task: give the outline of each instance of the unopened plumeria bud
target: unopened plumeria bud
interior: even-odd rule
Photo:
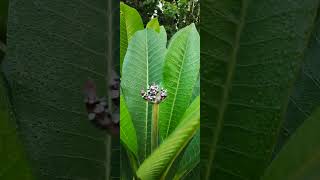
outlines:
[[[149,102],[157,104],[161,103],[167,96],[167,90],[163,88],[160,88],[160,86],[153,83],[152,85],[148,85],[147,87],[147,91],[146,92],[143,88],[141,91],[141,95],[143,99]]]

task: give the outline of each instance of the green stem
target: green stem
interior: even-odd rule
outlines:
[[[153,103],[152,118],[152,122],[151,139],[151,151],[153,152],[158,146],[158,134],[159,134],[158,130],[158,126],[159,110],[159,104],[155,103],[154,105]]]

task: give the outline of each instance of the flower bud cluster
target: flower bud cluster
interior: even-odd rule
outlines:
[[[120,95],[119,90],[120,92],[120,79],[114,72],[113,76],[109,82],[110,83],[109,88],[109,95],[112,100],[112,111],[108,105],[108,102],[106,98],[98,98],[96,92],[96,86],[93,81],[88,80],[85,85],[84,89],[85,95],[85,101],[86,109],[88,114],[88,118],[97,128],[103,129],[112,134],[115,135],[119,134],[119,122],[120,118],[119,115]]]
[[[167,90],[154,83],[152,85],[148,85],[146,92],[143,88],[141,91],[141,95],[143,99],[149,102],[157,104],[161,103],[167,96]]]

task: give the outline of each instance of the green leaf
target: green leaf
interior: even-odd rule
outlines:
[[[188,106],[191,100],[192,96],[192,92],[196,82],[199,73],[200,63],[200,38],[198,32],[193,24],[182,29],[173,36],[168,48],[165,60],[163,72],[163,86],[167,89],[168,95],[167,99],[161,104],[160,109],[160,114],[159,118],[160,126],[160,135],[162,140],[166,138],[176,127],[178,125],[181,118]]]
[[[265,180],[316,180],[320,178],[320,173],[319,169],[320,163],[320,135],[319,131],[320,123],[320,109],[317,109],[297,130],[290,138],[279,153],[276,158],[272,161],[270,165],[267,169],[264,175],[261,179]]]
[[[8,54],[3,67],[11,89],[13,107],[15,108],[16,118],[19,125],[19,131],[28,156],[32,162],[31,166],[36,179],[54,179],[58,178],[71,179],[88,179],[97,180],[119,177],[119,138],[113,139],[103,131],[96,129],[88,120],[83,99],[83,86],[88,79],[92,79],[96,83],[99,96],[106,96],[106,77],[112,67],[110,63],[118,53],[119,43],[116,27],[119,27],[119,21],[114,21],[119,15],[118,9],[119,3],[111,4],[115,1],[96,0],[89,1],[63,0],[37,0],[33,1],[11,0],[9,11],[7,49]]]
[[[180,179],[182,180],[200,180],[200,173],[201,171],[200,166],[201,168],[200,164],[200,162],[196,167],[191,170],[193,171],[191,171],[186,174],[185,175],[185,176]]]
[[[12,110],[10,104],[6,89],[5,82],[2,76],[2,73],[0,73],[0,179],[7,180],[21,180],[19,179],[28,180],[32,180],[34,179],[30,169],[29,163],[26,158],[24,150],[20,141]]]
[[[187,146],[182,158],[179,163],[178,169],[176,171],[175,179],[181,179],[181,178],[186,176],[200,164],[200,130],[199,128],[197,132],[191,141],[188,146]],[[201,177],[199,176],[192,176],[196,179],[198,179]]]
[[[120,129],[120,138],[122,143],[124,143],[124,146],[130,150],[137,158],[138,156],[138,149],[137,140],[136,131],[134,128],[131,117],[127,108],[127,106],[123,96],[121,94],[120,99],[120,120],[121,124]]]
[[[201,41],[201,67],[206,67],[201,73],[201,87],[206,87],[201,90],[201,108],[202,112],[201,121],[201,179],[205,180],[214,179],[226,179],[231,180],[246,179],[255,180],[259,178],[270,161],[288,101],[290,89],[297,74],[297,70],[300,66],[313,27],[319,4],[319,0],[268,1],[241,1],[222,0],[218,1],[204,1],[201,5],[201,36],[205,37]]]
[[[136,172],[138,168],[138,163],[137,159],[132,152],[128,151],[125,147],[121,146],[121,179],[128,179],[130,180],[134,178],[137,179]]]
[[[287,140],[304,121],[306,119],[310,116],[317,106],[320,106],[320,99],[317,97],[320,97],[320,73],[319,69],[320,65],[319,59],[320,55],[320,43],[318,38],[320,31],[320,21],[319,16],[316,25],[305,54],[304,61],[303,65],[301,69],[298,77],[295,83],[293,91],[291,95],[286,115],[286,118],[281,130],[280,136],[278,139],[278,145],[275,152],[278,152]]]
[[[120,166],[121,172],[121,180],[132,180],[134,176],[133,174],[134,174],[132,166],[130,163],[130,158],[129,160],[127,148],[122,145],[121,146],[121,158],[120,156],[121,162]]]
[[[195,134],[199,128],[200,124],[200,97],[197,97],[187,110],[182,119],[180,123],[175,130],[148,158],[142,163],[137,172],[138,177],[144,180],[153,180],[160,179],[164,178],[171,165],[180,153],[186,146]]]
[[[122,2],[120,2],[120,70],[122,70],[122,66],[125,55],[127,50],[128,44],[135,33],[135,32],[143,29],[144,27],[142,20],[137,10],[127,5]]]
[[[172,164],[169,168],[165,179],[183,179],[190,173],[192,173],[200,163],[200,128],[199,128],[194,136],[189,142],[186,146],[183,151],[180,152],[179,156],[177,156]],[[194,176],[193,175],[194,179],[199,179],[200,177],[201,176]],[[199,171],[198,175],[201,173]],[[198,174],[194,173],[194,175]]]
[[[142,99],[140,93],[142,88],[147,88],[148,84],[161,82],[162,70],[163,62],[165,54],[165,42],[161,39],[159,34],[154,31],[149,29],[145,29],[136,33],[129,44],[123,65],[121,85],[128,109],[131,115],[137,134],[139,154],[139,160],[142,162],[150,152],[150,142],[147,140],[150,136],[151,114],[148,108],[148,102]]]
[[[160,26],[160,39],[162,39],[163,43],[164,41],[167,46],[167,34],[165,29],[164,26]]]
[[[192,98],[191,103],[194,99],[195,98],[200,95],[200,74],[199,74],[195,85],[192,93]]]
[[[160,31],[160,26],[158,20],[158,18],[152,18],[148,23],[146,27],[147,28],[152,29],[159,33]]]

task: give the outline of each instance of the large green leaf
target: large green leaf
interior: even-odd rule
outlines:
[[[150,136],[151,115],[148,109],[149,103],[142,99],[140,93],[142,88],[146,89],[148,84],[161,82],[162,69],[165,52],[165,43],[159,34],[150,29],[144,29],[146,30],[139,31],[134,35],[129,44],[123,65],[122,78],[121,86],[123,93],[137,133],[139,156],[141,162],[145,159],[150,152],[150,142],[148,139]]]
[[[320,165],[320,135],[319,131],[320,123],[320,109],[317,109],[297,130],[290,138],[268,168],[267,169],[264,176],[263,176],[262,180],[318,180],[320,177],[320,173],[319,169]]]
[[[125,147],[129,149],[137,158],[138,156],[138,149],[137,140],[136,131],[134,128],[131,117],[127,108],[127,106],[123,96],[121,94],[120,101],[120,120],[121,124],[120,129],[120,138]]]
[[[156,180],[164,178],[167,172],[174,161],[185,147],[195,134],[199,128],[200,124],[200,97],[197,97],[187,110],[183,116],[181,122],[177,127],[165,141],[142,163],[137,172],[138,177],[144,180]]]
[[[142,20],[137,10],[121,2],[120,5],[120,70],[122,70],[122,66],[125,55],[127,50],[128,44],[130,41],[135,32],[139,30],[142,30],[144,27]]]
[[[160,123],[159,129],[161,138],[163,140],[175,129],[181,118],[188,106],[191,100],[193,88],[194,88],[199,72],[200,64],[200,38],[198,32],[193,24],[176,33],[173,37],[169,45],[165,60],[163,72],[163,85],[167,90],[168,96],[164,103],[161,104],[160,109],[159,121]]]
[[[288,100],[290,88],[300,65],[313,27],[318,5],[318,0],[251,1],[247,0],[238,1],[227,0],[219,0],[215,1],[202,1],[201,28],[201,36],[205,38],[201,39],[201,67],[205,67],[201,75],[201,86],[206,87],[201,90],[201,107],[202,111],[201,124],[201,179],[205,180],[212,179],[223,180],[251,179],[255,180],[259,178],[270,159],[285,111]]]
[[[4,62],[4,69],[12,91],[12,102],[15,109],[16,117],[23,142],[28,156],[32,163],[32,169],[37,179],[77,179],[102,180],[114,177],[119,177],[119,139],[112,140],[110,136],[92,126],[87,117],[82,91],[87,78],[96,81],[98,94],[102,96],[106,95],[106,74],[113,67],[109,66],[119,48],[118,34],[115,27],[119,27],[119,21],[114,21],[119,15],[118,8],[119,2],[100,0],[85,1],[69,0],[36,0],[32,1],[12,0],[9,7],[8,40],[7,58]],[[113,143],[115,147],[111,149]]]
[[[286,141],[304,121],[308,117],[310,116],[317,106],[320,106],[320,70],[319,72],[320,64],[319,58],[320,56],[320,43],[319,39],[320,31],[320,20],[318,16],[317,23],[312,36],[305,55],[304,62],[299,75],[295,83],[294,89],[290,97],[289,105],[287,110],[286,119],[282,127],[279,140],[278,145],[275,151],[276,152],[280,150],[282,146]]]
[[[12,111],[7,93],[5,86],[4,80],[0,72],[0,179],[7,180],[31,180],[35,178],[33,178],[29,164],[25,156],[24,150],[20,141],[17,131],[14,116]]]

